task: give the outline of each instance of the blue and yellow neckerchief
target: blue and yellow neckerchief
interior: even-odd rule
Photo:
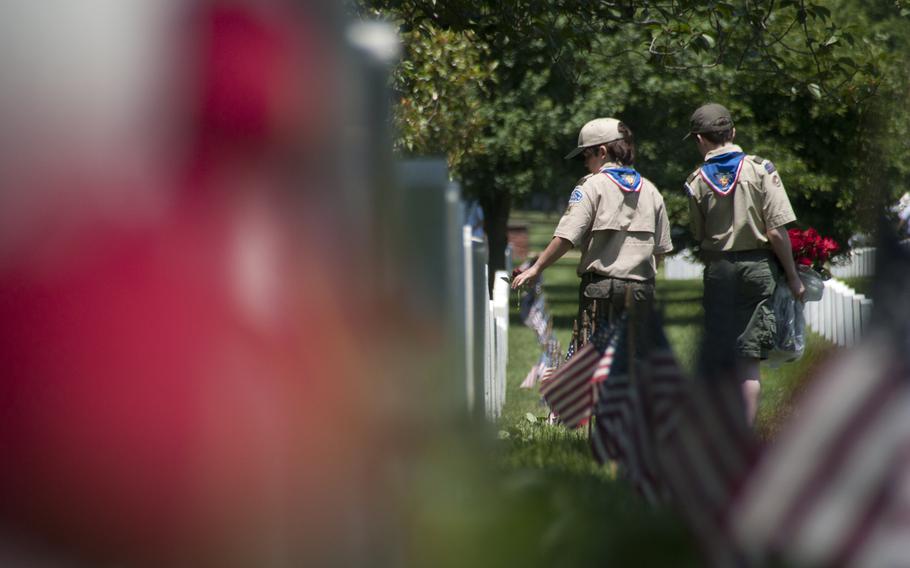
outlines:
[[[626,167],[610,167],[601,169],[600,173],[606,174],[608,178],[616,184],[622,191],[630,193],[639,192],[642,186],[642,178],[640,174],[632,168]]]
[[[702,178],[714,192],[721,196],[725,196],[732,193],[740,176],[745,156],[745,152],[730,152],[709,158],[699,171]]]

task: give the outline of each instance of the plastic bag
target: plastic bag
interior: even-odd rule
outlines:
[[[803,300],[807,302],[812,301],[821,301],[824,290],[824,279],[817,271],[805,266],[798,266],[798,272],[799,276],[806,289]]]
[[[774,294],[771,299],[771,306],[776,320],[776,333],[774,347],[769,354],[768,360],[773,364],[795,361],[802,357],[806,345],[805,322],[802,302],[795,299],[785,281],[778,281]]]

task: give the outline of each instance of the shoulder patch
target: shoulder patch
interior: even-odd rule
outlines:
[[[684,184],[685,189],[688,195],[694,198],[696,197],[696,193],[693,185],[698,183],[700,168],[698,168],[690,174]]]
[[[581,190],[580,186],[576,186],[573,190],[570,196],[569,200],[569,204],[573,204],[579,202],[583,199],[584,195]]]
[[[747,157],[755,163],[761,165],[765,170],[768,174],[773,174],[776,170],[774,164],[769,160],[767,160],[757,155],[751,155]]]

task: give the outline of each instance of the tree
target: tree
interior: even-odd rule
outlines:
[[[723,2],[591,1],[578,0],[493,2],[477,0],[365,0],[359,10],[394,19],[402,29],[407,53],[394,79],[403,99],[397,116],[402,150],[418,153],[446,151],[453,176],[461,181],[467,195],[479,199],[484,209],[491,248],[491,269],[502,267],[506,224],[511,206],[535,193],[566,194],[580,171],[560,158],[574,144],[579,126],[594,116],[618,116],[633,127],[639,142],[641,170],[663,189],[673,223],[684,228],[686,221],[681,183],[699,160],[691,145],[680,143],[692,109],[706,100],[717,100],[729,106],[737,119],[738,140],[750,151],[775,159],[800,218],[841,239],[870,223],[868,215],[856,215],[857,208],[876,200],[864,199],[863,192],[884,187],[877,175],[887,176],[890,189],[907,182],[908,149],[882,141],[907,132],[907,115],[894,107],[906,83],[900,55],[906,48],[907,18],[894,3],[840,0],[823,5],[801,0],[775,0]]]

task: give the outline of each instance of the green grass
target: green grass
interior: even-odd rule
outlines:
[[[519,322],[513,302],[509,334],[509,360],[506,403],[499,426],[500,442],[497,457],[505,493],[533,520],[529,534],[542,535],[545,544],[535,543],[535,547],[558,541],[565,547],[575,543],[576,562],[562,565],[579,565],[590,560],[605,565],[607,556],[619,564],[695,566],[701,562],[684,524],[670,511],[648,507],[627,485],[615,479],[613,469],[598,466],[591,456],[585,429],[574,431],[545,423],[547,411],[536,390],[522,390],[518,386],[541,353],[533,333]],[[830,347],[817,336],[809,335],[806,354],[800,361],[772,369],[762,366],[763,394],[755,429],[764,440],[773,437],[792,410],[794,396],[805,386],[805,376]],[[658,280],[657,294],[664,311],[665,330],[681,366],[690,373],[694,370],[700,338],[702,282]],[[577,307],[578,281],[575,271],[578,255],[558,261],[544,273],[544,289],[555,324],[553,329],[563,345],[567,345]],[[544,214],[522,214],[517,220],[529,223],[532,254],[540,251],[548,244],[558,217]],[[533,564],[542,564],[548,556],[544,550]],[[582,536],[591,534],[592,542]],[[527,509],[528,502],[537,504]]]
[[[853,288],[858,294],[862,294],[868,297],[871,297],[872,285],[873,277],[854,277],[852,278],[845,278],[839,279],[851,288]]]

